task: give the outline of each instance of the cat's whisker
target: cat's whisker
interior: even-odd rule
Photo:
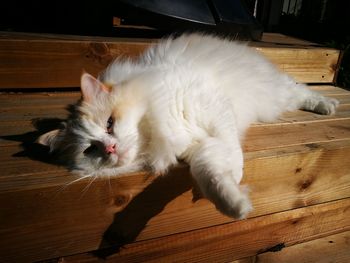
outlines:
[[[82,198],[88,190],[92,184],[97,178],[99,176],[92,176],[92,178],[85,188],[83,189],[81,194],[79,198],[80,201]]]
[[[56,195],[60,193],[66,189],[71,185],[80,181],[88,177],[90,177],[90,175],[86,175],[86,176],[81,177],[72,181],[61,186],[56,190]]]
[[[108,181],[110,193],[113,195],[111,196],[114,196],[114,192],[111,184],[111,175],[108,175]]]

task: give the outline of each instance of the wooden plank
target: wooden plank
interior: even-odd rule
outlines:
[[[338,66],[339,51],[325,48],[306,49],[298,48],[278,48],[262,47],[257,49],[261,52],[282,70],[295,78],[297,82],[314,83],[333,83],[335,72]]]
[[[106,262],[229,262],[238,258],[254,255],[256,253],[279,247],[288,246],[303,241],[317,238],[321,236],[350,229],[350,222],[348,218],[350,215],[350,202],[349,199],[280,213],[231,223],[223,225],[160,238],[126,245],[114,254],[107,258]],[[97,262],[98,258],[91,254],[83,254],[60,259],[65,262]]]
[[[49,165],[42,170],[31,163],[27,170],[20,164],[13,166],[14,173],[0,177],[0,231],[2,238],[0,242],[0,258],[20,260],[21,256],[32,261],[79,253],[99,248],[103,234],[108,227],[116,228],[123,238],[129,242],[133,240],[142,241],[232,222],[232,219],[226,217],[217,212],[211,203],[203,199],[192,202],[198,195],[193,194],[193,183],[186,167],[177,169],[165,177],[157,179],[145,173],[137,173],[114,178],[86,179],[70,184],[76,178],[63,170],[50,169]],[[282,149],[271,156],[264,154],[246,160],[243,184],[248,184],[252,191],[251,196],[255,211],[249,216],[254,217],[350,197],[350,182],[348,157],[350,153],[350,140],[346,146],[334,145],[314,145],[296,149]],[[22,254],[18,254],[19,249]]]
[[[347,131],[350,125],[349,111],[349,107],[345,107],[344,111],[340,111],[335,115],[331,117],[321,117],[301,112],[300,114],[288,114],[284,115],[275,123],[261,123],[253,125],[247,131],[243,144],[244,151],[248,152],[277,147],[283,147],[287,146],[311,143],[325,142],[333,140],[341,140],[348,139],[350,135]],[[32,119],[36,119],[40,116],[44,118],[41,125],[47,129],[51,127],[55,128],[68,115],[64,109],[55,109],[55,114],[51,114],[43,109],[39,109],[37,113],[42,115],[36,115],[36,110],[26,114],[23,121],[20,120],[0,121],[0,146],[5,145],[18,144],[25,139],[30,139],[35,140],[34,136],[39,136],[40,132],[37,131],[34,124],[32,124]],[[31,138],[25,133],[34,132]],[[51,125],[56,123],[56,126]],[[278,135],[278,138],[273,137]]]
[[[276,252],[269,252],[258,255],[255,262],[264,263],[293,263],[297,262],[308,263],[328,263],[333,262],[342,263],[346,263],[350,262],[350,232],[348,231],[341,233],[337,234],[307,242],[289,247]]]
[[[341,104],[337,109],[337,110],[336,114],[331,116],[329,115],[318,115],[311,112],[303,111],[291,112],[285,113],[279,117],[277,121],[273,122],[276,123],[296,123],[301,124],[299,123],[314,122],[321,122],[324,120],[338,120],[342,119],[349,118],[350,114],[350,104]],[[252,124],[255,125],[266,125],[263,123],[258,123],[256,124]]]
[[[146,40],[142,42],[126,40],[121,39],[117,41],[102,41],[81,37],[81,40],[49,39],[38,39],[32,40],[28,37],[15,39],[3,37],[0,40],[0,61],[2,61],[0,68],[0,87],[5,88],[37,88],[60,87],[78,87],[82,71],[85,70],[90,73],[96,75],[108,65],[114,57],[123,56],[127,56],[134,57],[141,53],[152,42]]]
[[[272,33],[264,33],[262,37],[262,42],[264,43],[268,43],[280,45],[301,46],[301,45],[304,46],[311,47],[320,46],[319,44],[308,41],[294,37],[288,36],[282,34]]]
[[[51,105],[67,105],[76,102],[80,97],[79,91],[73,92],[63,92],[41,92],[19,93],[15,92],[11,93],[0,92],[0,109],[14,108],[30,106],[36,106],[40,105],[44,106]],[[323,85],[321,86],[308,86],[311,90],[315,90],[326,96],[335,97],[333,98],[350,97],[350,92],[341,88],[328,85]]]
[[[312,89],[310,90],[315,90],[319,92],[321,92],[325,95],[330,94],[348,94],[349,92],[349,91],[344,89],[340,87],[338,87],[331,85],[309,85],[308,88]]]
[[[11,93],[0,93],[0,109],[8,108],[12,108],[14,109],[20,107],[40,105],[44,106],[51,105],[67,105],[76,102],[80,97],[80,92],[76,91],[77,92],[54,92],[18,93],[17,92]]]
[[[112,59],[118,56],[129,56],[134,57],[138,55],[153,42],[149,40],[134,40],[126,39],[61,36],[40,36],[27,34],[14,36],[15,35],[2,32],[0,36],[0,78],[0,88],[27,88],[70,87],[78,87],[81,73],[83,69],[95,75],[107,66]],[[269,58],[272,62],[277,64],[281,69],[295,77],[298,81],[303,82],[329,83],[333,82],[334,74],[338,64],[339,51],[333,49],[309,46],[306,49],[305,45],[298,47],[294,45],[293,47],[252,42],[251,45],[256,48]]]
[[[0,146],[16,144],[22,141],[11,140],[11,138],[16,138],[20,139],[22,135],[29,132],[35,132],[36,130],[32,123],[32,120],[43,119],[42,123],[49,127],[52,121],[58,123],[59,119],[64,119],[67,117],[66,106],[75,102],[80,96],[79,92],[61,94],[57,93],[0,94],[0,117]],[[339,120],[344,121],[349,118],[350,102],[350,93],[342,89],[329,86],[310,87],[328,96],[339,99],[340,105],[335,115],[331,116],[318,115],[313,113],[302,111],[297,111],[285,114],[274,124],[255,124],[254,126],[262,126],[256,130],[266,129],[261,127],[285,124],[299,124],[293,128],[288,128],[285,131],[291,131],[291,129],[297,129],[299,133],[303,133],[307,132],[308,128],[312,129],[317,126],[327,126],[327,121],[335,121]],[[276,132],[283,133],[285,128],[276,128]],[[317,132],[320,136],[323,131],[317,131],[313,133],[314,137]],[[336,131],[337,127],[331,127],[330,132]],[[319,124],[308,125],[312,122],[319,122]],[[19,136],[5,137],[8,135],[17,135]],[[254,127],[250,131],[255,131]],[[248,136],[250,141],[250,132]],[[323,130],[328,128],[322,127]],[[306,122],[307,126],[303,126]],[[259,140],[263,143],[265,141]],[[32,136],[36,135],[33,133]]]
[[[245,152],[249,152],[267,149],[304,144],[308,144],[326,142],[332,140],[334,141],[348,139],[350,134],[349,132],[350,128],[350,119],[344,119],[334,120],[330,119],[319,122],[291,123],[277,123],[253,126],[248,129],[245,139],[243,142],[243,148]]]

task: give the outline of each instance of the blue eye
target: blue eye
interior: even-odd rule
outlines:
[[[106,128],[107,128],[107,132],[110,133],[112,132],[113,123],[114,123],[112,116],[111,115],[107,121]]]

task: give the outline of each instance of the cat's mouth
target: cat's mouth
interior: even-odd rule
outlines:
[[[118,167],[126,165],[130,163],[131,162],[130,157],[127,150],[124,151],[120,151],[117,153],[108,155],[108,157],[106,160],[104,165],[110,167]]]

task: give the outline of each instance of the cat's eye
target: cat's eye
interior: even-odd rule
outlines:
[[[112,129],[114,121],[111,115],[109,118],[110,119],[108,119],[106,124],[107,132],[108,133],[110,134],[112,131]]]

